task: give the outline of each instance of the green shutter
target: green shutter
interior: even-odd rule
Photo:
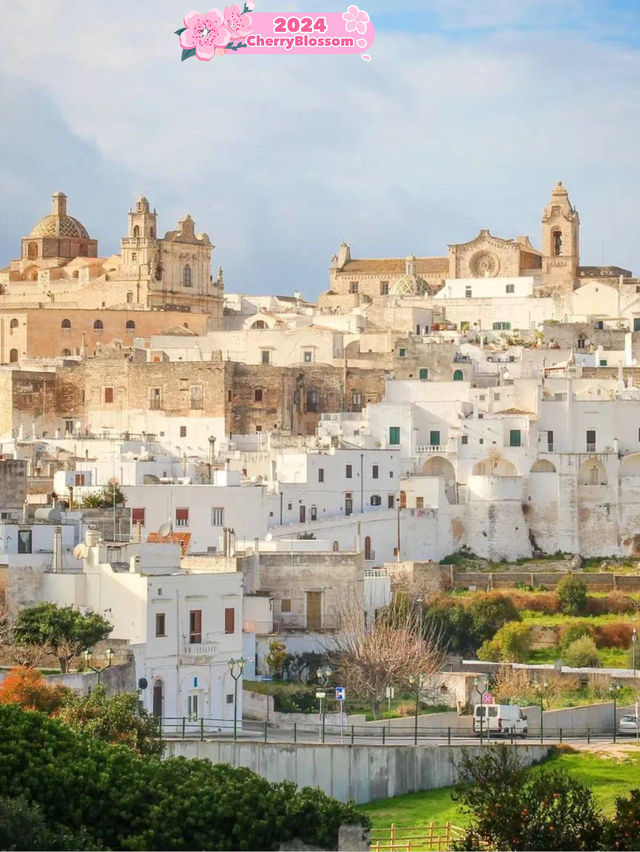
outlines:
[[[422,380],[427,380],[428,378],[428,369],[426,368],[421,368],[419,371],[419,378]]]
[[[395,426],[389,428],[389,445],[400,445],[400,427]]]
[[[510,447],[521,447],[521,430],[510,430]]]
[[[440,445],[440,430],[431,430],[430,433],[430,445],[432,446],[436,445]]]

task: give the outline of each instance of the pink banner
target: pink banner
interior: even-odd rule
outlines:
[[[310,14],[254,13],[255,2],[248,0],[243,5],[233,4],[222,11],[215,9],[205,13],[191,11],[184,17],[184,26],[175,32],[180,40],[183,61],[194,56],[202,61],[208,61],[216,55],[232,53],[265,54],[361,54],[364,60],[371,60],[367,52],[374,40],[374,27],[367,12],[352,4],[343,13]]]

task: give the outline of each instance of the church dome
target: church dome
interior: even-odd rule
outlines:
[[[405,296],[424,295],[428,290],[428,286],[426,281],[419,277],[408,274],[405,274],[391,283],[389,290],[390,295]]]
[[[29,236],[38,238],[49,237],[57,238],[66,237],[74,237],[89,240],[90,238],[88,231],[80,221],[73,217],[68,215],[66,209],[66,203],[67,199],[64,193],[58,192],[53,195],[52,213],[42,218],[32,229]]]

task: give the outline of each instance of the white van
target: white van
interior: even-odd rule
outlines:
[[[475,734],[512,736],[526,737],[528,732],[528,722],[520,707],[516,705],[492,704],[477,704],[474,709],[473,720],[473,730]]]

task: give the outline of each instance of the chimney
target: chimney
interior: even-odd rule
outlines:
[[[62,528],[59,526],[55,526],[53,530],[53,564],[52,569],[53,573],[63,573],[62,558]]]

